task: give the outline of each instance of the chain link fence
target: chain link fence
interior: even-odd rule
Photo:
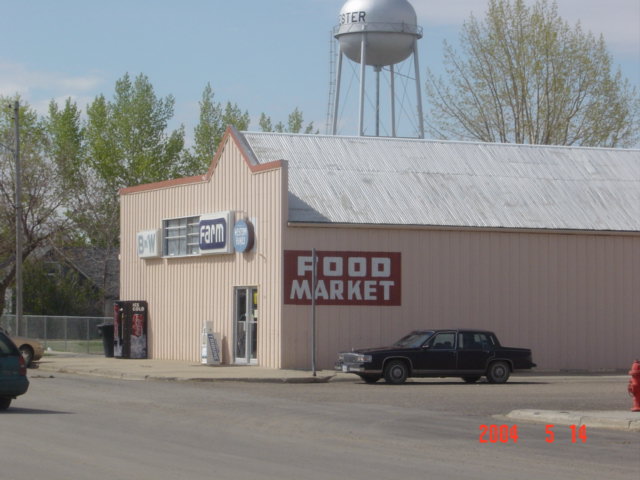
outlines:
[[[50,350],[60,352],[72,352],[77,353],[104,354],[102,340],[98,333],[97,325],[104,323],[113,323],[113,317],[85,317],[55,316],[23,315],[21,322],[17,322],[16,315],[0,315],[0,326],[10,335],[34,338],[43,343],[45,351]]]

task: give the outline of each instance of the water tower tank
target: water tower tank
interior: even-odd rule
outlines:
[[[361,48],[363,35],[366,35],[366,44],[365,64],[378,67],[400,63],[409,57],[413,52],[414,41],[422,37],[422,30],[417,25],[417,18],[414,8],[407,0],[348,0],[341,9],[335,35],[339,42],[341,51],[354,62],[361,63]]]

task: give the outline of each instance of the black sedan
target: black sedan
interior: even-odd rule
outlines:
[[[429,330],[413,331],[389,347],[368,348],[340,353],[335,368],[339,371],[358,374],[366,383],[373,383],[384,377],[386,382],[392,384],[403,384],[408,377],[461,377],[466,383],[474,383],[485,375],[489,383],[504,384],[515,369],[529,369],[534,367],[531,350],[524,348],[502,347],[493,331],[466,330]]]

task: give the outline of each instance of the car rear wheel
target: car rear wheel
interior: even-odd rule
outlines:
[[[385,367],[384,372],[384,377],[386,382],[390,384],[394,384],[398,385],[404,383],[408,377],[409,371],[407,365],[404,361],[398,360],[393,360],[388,363]]]
[[[510,375],[510,367],[507,362],[498,361],[491,364],[488,369],[487,374],[487,379],[489,383],[500,384],[506,383]]]
[[[4,410],[8,409],[11,403],[12,399],[8,397],[0,397],[0,410]]]
[[[462,378],[465,383],[476,383],[480,378],[480,376],[464,376]]]
[[[27,368],[31,367],[32,361],[34,356],[34,352],[32,348],[28,345],[24,345],[19,348],[19,349],[22,356],[25,362],[25,364]]]

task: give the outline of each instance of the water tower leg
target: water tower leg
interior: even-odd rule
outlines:
[[[332,135],[337,135],[337,128],[339,107],[340,91],[341,79],[341,75],[343,56],[341,49],[339,49],[338,56],[338,60],[336,80],[336,87],[334,103],[333,108],[332,131]]]
[[[396,136],[396,125],[395,102],[395,75],[394,66],[393,63],[390,67],[390,71],[391,107],[391,132],[392,130],[391,136],[395,138]]]
[[[361,56],[360,60],[361,64],[360,79],[360,92],[359,119],[359,136],[364,136],[364,112],[365,90],[365,79],[366,57],[366,38],[367,36],[365,32],[362,33],[361,48]]]
[[[416,82],[416,93],[417,109],[419,125],[419,138],[424,139],[424,119],[422,105],[421,84],[419,67],[418,52],[417,41],[414,41],[414,49],[413,53],[414,59]]]

